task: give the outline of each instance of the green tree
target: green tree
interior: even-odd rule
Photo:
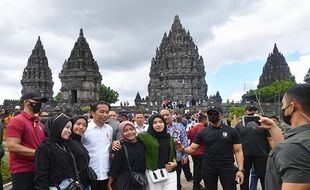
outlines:
[[[281,81],[275,81],[275,82],[268,86],[262,87],[255,90],[251,90],[242,96],[243,101],[257,101],[257,99],[258,97],[261,102],[276,102],[282,99],[283,96],[287,90],[289,88],[295,85],[296,83],[292,81],[288,80],[283,80]]]
[[[240,116],[244,115],[245,110],[245,106],[233,106],[229,108],[229,111],[232,117],[234,114],[237,118],[242,117]]]
[[[54,101],[57,103],[59,103],[61,98],[61,92],[58,92],[56,96],[53,97]]]
[[[101,101],[105,101],[109,103],[114,103],[118,101],[119,94],[118,93],[118,92],[103,84],[100,85],[99,94],[99,100]]]

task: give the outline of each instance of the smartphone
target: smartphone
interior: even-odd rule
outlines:
[[[172,136],[174,139],[174,141],[178,141],[178,133],[177,132],[173,132],[172,135]]]
[[[250,122],[254,122],[259,126],[262,124],[259,122],[260,118],[259,116],[243,116],[242,118],[243,126],[247,126]]]

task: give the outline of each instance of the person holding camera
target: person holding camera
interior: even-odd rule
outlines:
[[[244,182],[241,186],[241,190],[249,190],[249,180],[250,172],[253,165],[257,175],[261,183],[262,189],[265,189],[264,183],[266,170],[266,166],[269,152],[272,145],[272,139],[267,129],[259,128],[259,116],[255,116],[258,111],[257,107],[253,103],[245,108],[245,115],[242,120],[235,126],[240,135],[244,157]]]
[[[260,117],[261,128],[267,129],[271,135],[276,145],[269,155],[265,180],[265,185],[267,190],[309,190],[310,188],[310,138],[310,101],[309,97],[310,91],[310,84],[297,84],[287,90],[282,100],[282,116],[283,120],[286,124],[291,125],[291,129],[284,133],[285,140],[283,140],[282,131],[273,120],[266,117]]]
[[[243,156],[239,133],[235,129],[230,127],[226,125],[222,122],[223,114],[222,108],[217,107],[213,106],[207,110],[207,113],[209,121],[209,125],[199,131],[195,138],[194,142],[190,146],[185,148],[180,142],[177,142],[176,145],[177,150],[187,154],[192,154],[199,148],[200,144],[205,143],[205,152],[202,165],[202,176],[207,190],[217,190],[218,184],[218,177],[224,190],[236,190],[236,182],[242,184],[243,182]],[[238,166],[237,170],[234,166],[234,155]]]

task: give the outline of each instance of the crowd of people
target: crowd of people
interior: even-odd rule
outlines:
[[[6,125],[6,142],[9,153],[9,163],[12,185],[14,190],[49,190],[70,189],[93,190],[182,190],[181,171],[188,181],[193,181],[192,190],[217,190],[219,180],[223,190],[235,190],[239,184],[242,190],[257,189],[257,182],[259,178],[262,190],[310,190],[310,88],[309,84],[298,84],[287,91],[282,100],[282,115],[283,121],[292,127],[284,135],[279,126],[278,118],[274,117],[261,116],[256,106],[251,104],[245,108],[244,116],[236,126],[230,126],[223,122],[223,112],[220,106],[211,106],[204,112],[200,112],[187,119],[175,114],[170,108],[164,108],[146,118],[144,113],[140,111],[135,112],[132,119],[125,110],[118,113],[112,110],[109,103],[102,101],[92,103],[89,118],[84,115],[68,116],[63,113],[51,117],[40,109],[47,99],[34,93],[27,93],[20,98],[23,110],[13,116]],[[3,126],[0,122],[0,157],[2,158],[5,152],[2,146]],[[190,169],[189,160],[193,160],[193,174]]]

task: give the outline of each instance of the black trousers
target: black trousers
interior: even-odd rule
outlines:
[[[240,186],[241,188],[241,190],[249,190],[249,183],[250,169],[252,168],[252,164],[254,167],[257,175],[260,180],[261,185],[263,190],[265,189],[265,183],[264,185],[266,170],[266,166],[268,158],[269,157],[261,156],[246,156],[245,154],[244,159],[244,171],[245,169],[244,176],[244,181],[242,185]]]
[[[177,161],[176,174],[177,172],[177,190],[181,190],[182,188],[181,180],[180,175],[181,177],[182,166],[181,161]]]
[[[194,180],[193,185],[193,190],[201,188],[200,187],[200,183],[202,179],[202,166],[203,156],[205,155],[192,155],[194,169],[193,176]]]
[[[203,172],[203,178],[206,190],[217,190],[218,184],[218,177],[220,180],[220,182],[222,186],[223,190],[236,190],[235,173],[234,167],[225,169],[220,168],[216,168],[211,166],[212,167],[204,167]]]
[[[188,158],[188,162],[186,164],[182,165],[182,169],[184,173],[186,180],[188,180],[188,181],[193,179],[193,175],[190,170],[190,161]]]
[[[92,181],[90,182],[91,190],[107,190],[107,187],[108,179],[104,180],[100,180]]]
[[[21,172],[19,173],[11,173],[11,178],[12,182],[13,190],[33,190],[35,189],[35,185],[34,178],[35,177],[34,172]]]

